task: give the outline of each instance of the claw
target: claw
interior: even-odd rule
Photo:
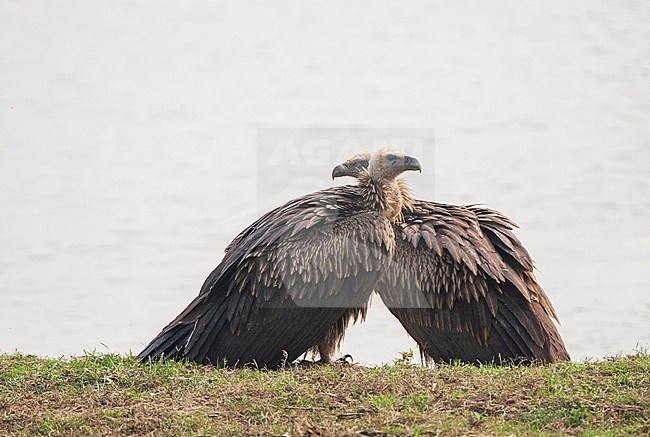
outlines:
[[[318,360],[311,360],[304,359],[296,362],[296,365],[303,366],[307,367],[312,366],[332,364],[332,361]],[[354,361],[352,355],[347,354],[333,362],[346,365],[351,365]]]
[[[337,360],[337,362],[347,365],[351,365],[354,361],[353,357],[349,354],[345,354],[345,355]]]

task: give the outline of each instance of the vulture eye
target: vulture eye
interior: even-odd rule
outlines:
[[[397,159],[396,155],[392,154],[390,154],[386,156],[387,161],[392,163],[396,161]]]
[[[367,161],[360,161],[362,162],[358,162],[355,166],[355,169],[360,171],[368,167],[369,166],[369,162]]]

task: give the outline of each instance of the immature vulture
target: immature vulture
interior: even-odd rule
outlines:
[[[532,258],[512,232],[516,225],[502,213],[476,205],[458,206],[413,199],[405,183],[398,179],[399,190],[405,198],[402,220],[393,223],[397,241],[394,255],[384,277],[376,286],[376,290],[386,305],[417,343],[424,358],[442,362],[458,360],[471,363],[499,362],[504,360],[553,362],[571,359],[553,321],[558,319],[548,298],[535,279]],[[368,178],[369,153],[362,153],[333,169],[332,177],[351,176],[363,181]]]
[[[382,149],[369,161],[369,170],[356,186],[331,188],[295,199],[263,216],[238,235],[228,247],[222,261],[208,277],[198,295],[183,312],[166,327],[139,355],[142,361],[161,357],[232,366],[255,365],[261,367],[274,368],[293,361],[310,349],[319,348],[322,360],[328,361],[341,338],[349,320],[362,313],[385,268],[391,261],[396,244],[392,221],[397,220],[403,207],[396,178],[404,171],[421,169],[418,161],[397,151]]]

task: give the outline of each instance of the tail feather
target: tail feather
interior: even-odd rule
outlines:
[[[194,327],[194,324],[180,324],[160,333],[137,357],[143,361],[160,359],[161,357],[170,358],[182,357],[184,348],[187,344]]]

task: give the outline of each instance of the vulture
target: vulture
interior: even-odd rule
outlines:
[[[459,361],[467,363],[537,362],[548,363],[571,359],[553,320],[559,321],[554,308],[533,274],[534,265],[530,255],[514,234],[515,223],[501,213],[478,205],[458,206],[414,199],[404,181],[398,178],[396,184],[401,195],[403,208],[397,220],[391,221],[395,237],[395,247],[384,274],[374,288],[382,300],[418,345],[422,356],[426,361],[445,362]],[[373,170],[369,153],[362,153],[334,168],[332,177],[353,176],[362,184]]]
[[[376,289],[387,267],[392,263],[397,241],[395,231],[401,222],[404,210],[410,208],[400,190],[402,185],[396,178],[405,171],[422,170],[418,160],[399,151],[384,148],[375,153],[358,179],[358,184],[331,188],[297,198],[265,214],[239,234],[226,249],[223,259],[206,279],[197,297],[147,345],[138,356],[143,362],[163,357],[200,363],[238,367],[252,365],[261,368],[276,368],[293,361],[310,350],[318,350],[322,361],[328,362],[340,341],[349,322],[363,316],[372,292]]]

